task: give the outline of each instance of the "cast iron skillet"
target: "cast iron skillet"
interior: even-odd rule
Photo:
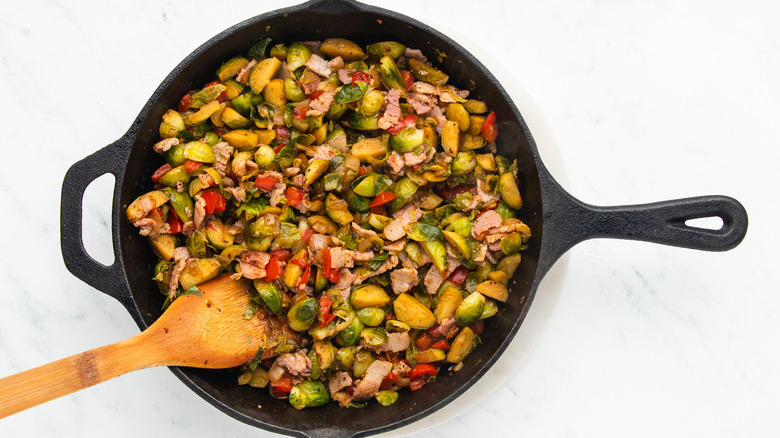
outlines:
[[[747,213],[736,200],[721,196],[707,196],[635,206],[595,207],[576,200],[559,186],[542,163],[533,139],[523,119],[503,88],[481,63],[454,41],[424,24],[397,13],[347,0],[314,0],[302,5],[266,13],[227,29],[196,49],[170,73],[150,98],[128,131],[118,140],[73,165],[65,176],[62,193],[61,222],[61,245],[66,267],[79,278],[122,302],[142,330],[158,318],[163,298],[150,278],[156,260],[147,242],[124,217],[124,208],[138,196],[152,188],[149,176],[163,161],[153,150],[162,114],[186,92],[210,81],[221,62],[246,50],[265,35],[279,42],[345,37],[363,45],[376,41],[396,40],[423,51],[429,59],[436,59],[434,48],[448,55],[441,64],[458,88],[476,88],[472,96],[486,101],[499,120],[498,153],[518,160],[520,185],[524,203],[522,218],[534,232],[529,247],[523,254],[523,262],[512,280],[510,298],[497,316],[489,319],[482,345],[465,361],[463,369],[413,393],[404,393],[394,405],[386,409],[374,403],[360,410],[339,408],[335,402],[326,407],[299,411],[271,398],[266,391],[237,385],[235,370],[212,371],[175,368],[171,371],[190,388],[219,409],[245,423],[279,433],[310,437],[362,436],[394,429],[418,420],[451,402],[484,375],[511,341],[525,317],[540,281],[557,259],[577,242],[596,237],[632,239],[703,250],[722,251],[738,246],[747,231]],[[82,240],[82,195],[91,181],[108,172],[116,177],[113,199],[112,230],[115,261],[110,267],[98,263],[85,252]],[[685,220],[713,216],[723,219],[722,229],[710,230],[688,227]]]

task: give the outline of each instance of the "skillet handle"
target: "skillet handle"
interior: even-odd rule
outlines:
[[[109,266],[104,265],[91,257],[85,250],[82,233],[83,207],[83,198],[84,192],[90,183],[104,174],[111,173],[115,178],[112,213],[112,234],[116,234],[120,182],[127,155],[129,141],[124,137],[115,142],[82,159],[70,167],[64,178],[61,195],[61,250],[66,267],[72,274],[93,287],[117,299],[124,304],[129,296],[125,289],[125,279],[121,264],[117,239],[113,239],[114,263]]]
[[[544,272],[565,252],[579,242],[594,238],[611,238],[636,240],[707,251],[725,251],[735,248],[745,237],[748,226],[748,215],[743,205],[731,197],[716,195],[695,197],[637,205],[603,207],[590,205],[576,199],[562,188],[552,177],[546,169],[542,169],[540,178],[545,196],[545,218],[543,244],[544,259],[541,264]],[[724,223],[720,229],[707,229],[690,226],[685,221],[718,216]]]

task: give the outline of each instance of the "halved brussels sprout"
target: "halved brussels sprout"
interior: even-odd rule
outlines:
[[[189,107],[195,109],[202,107],[204,105],[217,99],[220,94],[225,91],[226,87],[219,83],[214,83],[216,84],[209,85],[203,88],[203,89],[192,95],[192,101]]]
[[[379,60],[385,56],[389,56],[396,60],[404,53],[406,46],[400,43],[393,41],[385,41],[368,45],[367,49],[369,55],[372,59]]]
[[[461,133],[457,122],[449,120],[444,123],[441,136],[441,145],[448,154],[454,157],[458,154]]]
[[[384,320],[386,313],[382,308],[376,307],[365,307],[357,310],[356,314],[358,319],[365,325],[371,327],[375,327],[380,325]]]
[[[275,284],[261,279],[257,279],[252,282],[258,293],[260,298],[263,302],[274,314],[279,315],[282,313],[284,301],[281,291],[277,288]]]
[[[502,302],[506,302],[508,298],[508,289],[504,286],[492,280],[488,280],[481,283],[476,287],[475,292]]]
[[[378,327],[369,327],[362,330],[360,334],[361,339],[370,347],[377,347],[384,344],[388,342],[388,337],[387,333],[384,328]]]
[[[359,342],[360,338],[360,333],[365,328],[363,324],[358,318],[354,317],[349,325],[344,329],[338,332],[335,338],[337,343],[345,347],[354,346]]]
[[[308,380],[293,386],[288,397],[289,402],[294,408],[299,409],[321,406],[327,404],[330,400],[330,393],[321,381],[317,380]]]
[[[365,116],[357,112],[351,112],[348,117],[348,121],[351,128],[358,130],[375,130],[379,129],[378,122],[379,116],[375,114],[371,116]]]
[[[392,135],[389,142],[390,146],[395,150],[402,153],[411,151],[423,144],[424,136],[424,130],[416,128],[412,126],[408,126],[395,135]]]
[[[510,172],[505,172],[500,177],[499,187],[502,200],[507,203],[508,206],[514,209],[521,209],[523,205],[522,199],[514,175]]]
[[[261,94],[266,86],[277,73],[281,65],[281,61],[276,58],[272,57],[261,60],[254,68],[253,68],[249,78],[249,84],[253,93],[257,94]]]
[[[170,198],[162,191],[158,190],[154,190],[138,197],[127,207],[126,212],[127,217],[130,222],[134,222],[141,219],[153,210],[165,204]]]
[[[341,225],[346,225],[350,223],[354,220],[354,216],[349,211],[347,201],[338,198],[333,193],[329,193],[326,197],[325,201],[326,211],[327,214],[332,220]]]
[[[349,154],[356,157],[363,162],[368,162],[369,158],[380,159],[387,155],[387,142],[382,140],[382,138],[373,137],[362,139],[353,144]]]
[[[432,261],[433,262],[433,266],[441,272],[445,271],[447,267],[447,259],[446,248],[442,242],[437,240],[419,242],[420,245],[425,252]]]
[[[446,360],[446,354],[443,350],[435,348],[430,348],[417,353],[413,356],[418,363],[431,363]]]
[[[191,263],[180,273],[179,282],[184,290],[188,290],[192,287],[214,278],[221,272],[222,266],[216,259],[210,258],[202,258]]]
[[[496,266],[496,269],[504,272],[507,277],[511,279],[515,272],[521,261],[521,254],[514,254],[501,259]]]
[[[406,89],[402,78],[395,61],[391,56],[383,56],[379,62],[379,71],[381,80],[387,88],[400,90],[402,96],[406,97]]]
[[[427,82],[436,85],[445,85],[450,77],[443,72],[414,58],[409,58],[408,63],[409,67],[412,74],[417,80]]]
[[[185,159],[206,163],[215,163],[215,157],[212,148],[207,144],[201,141],[192,141],[185,144],[183,154]]]
[[[462,104],[458,103],[450,103],[447,107],[445,111],[446,119],[457,122],[461,132],[465,132],[469,130],[470,122],[469,114]]]
[[[383,288],[374,284],[363,284],[353,290],[350,296],[350,302],[355,309],[362,309],[368,307],[383,307],[390,302],[390,298]]]
[[[366,349],[360,349],[355,354],[355,359],[353,364],[352,373],[353,376],[359,378],[364,376],[367,369],[370,365],[376,358],[375,354],[371,351]]]
[[[320,48],[321,53],[331,58],[339,56],[346,62],[350,62],[364,59],[366,56],[361,47],[355,43],[349,40],[341,38],[329,38],[321,43]]]
[[[346,371],[351,371],[353,367],[355,359],[356,347],[354,346],[346,346],[339,349],[336,353],[335,358],[335,362],[339,370]]]
[[[305,331],[309,329],[316,320],[318,308],[318,304],[316,300],[310,297],[299,301],[291,307],[287,314],[288,324],[291,329],[297,331]]]
[[[208,223],[204,229],[208,240],[211,246],[220,251],[232,245],[234,240],[234,236],[230,234],[225,230],[225,226],[219,218],[213,217]]]
[[[335,358],[335,348],[329,340],[318,340],[314,339],[314,349],[317,355],[319,364],[322,370],[327,370],[333,362]]]
[[[216,100],[207,103],[200,107],[200,108],[197,112],[188,114],[182,118],[186,125],[193,126],[198,125],[204,122],[210,118],[216,111],[220,110],[220,103]]]
[[[472,324],[478,320],[482,314],[484,309],[486,298],[480,293],[476,291],[466,297],[457,307],[454,316],[457,323],[462,326],[467,326]]]
[[[462,236],[462,235],[455,232],[445,230],[443,233],[445,239],[462,254],[464,258],[468,260],[471,259],[472,255],[471,247],[466,237]]]
[[[419,185],[414,182],[408,177],[403,177],[395,182],[389,189],[396,197],[387,204],[390,211],[395,212],[405,205],[414,195],[419,187]]]
[[[170,234],[163,234],[149,238],[153,250],[162,260],[171,260],[173,257],[176,244],[176,237]]]
[[[284,80],[284,94],[286,99],[293,102],[299,102],[305,100],[306,96],[300,84],[294,77],[290,76]]]
[[[455,311],[463,299],[460,291],[453,286],[446,286],[440,293],[438,301],[433,315],[436,317],[437,323],[441,323],[446,319],[453,318],[455,314]]]
[[[471,114],[483,114],[488,112],[487,104],[483,101],[474,99],[467,99],[463,104],[464,108]]]
[[[304,65],[308,61],[312,54],[311,49],[306,45],[299,43],[293,43],[288,46],[287,53],[287,69],[292,72]]]
[[[315,182],[329,167],[329,161],[322,159],[315,159],[310,161],[306,168],[305,173],[305,180],[304,185],[308,186]]]
[[[453,341],[446,358],[447,362],[454,363],[462,362],[474,348],[477,343],[477,338],[473,331],[468,327],[463,327]]]
[[[433,240],[442,240],[443,237],[442,230],[435,226],[419,222],[414,222],[408,226],[407,238],[419,242],[423,242]]]
[[[185,124],[180,114],[176,111],[170,108],[162,117],[162,121],[159,129],[159,133],[162,138],[172,138],[177,137],[179,132],[185,129]]]
[[[500,248],[505,255],[510,255],[517,254],[522,248],[524,242],[522,236],[518,233],[515,232],[510,234],[502,239],[499,244]]]
[[[375,394],[375,398],[379,404],[385,407],[389,406],[396,402],[398,398],[398,392],[390,390],[383,390],[379,391]]]
[[[477,166],[478,162],[473,151],[462,151],[457,154],[453,160],[451,167],[453,175],[464,175],[472,173]]]
[[[199,229],[194,231],[191,235],[187,237],[186,242],[186,246],[188,250],[192,257],[199,258],[206,257],[208,253],[207,244],[208,240],[203,229]]]
[[[368,90],[358,102],[357,109],[358,112],[365,116],[371,116],[378,113],[385,101],[384,96],[380,90]]]
[[[397,319],[415,329],[426,330],[436,324],[436,318],[429,308],[412,296],[406,293],[402,293],[396,297],[393,303],[394,311]]]
[[[498,312],[498,307],[495,301],[490,299],[486,299],[485,305],[482,313],[479,319],[485,319],[490,317],[494,315]]]
[[[176,187],[180,183],[185,184],[189,181],[190,176],[186,169],[184,165],[179,166],[175,167],[167,172],[159,179],[159,183],[168,187]]]

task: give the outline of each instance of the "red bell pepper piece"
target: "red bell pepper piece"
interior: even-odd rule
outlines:
[[[311,271],[311,265],[306,264],[308,265],[306,266],[303,274],[299,280],[297,284],[297,288],[300,290],[304,290],[306,285],[307,284],[310,277]]]
[[[304,193],[303,191],[295,187],[288,187],[285,192],[286,197],[288,205],[293,206],[291,207],[296,207],[302,202]]]
[[[498,130],[496,120],[495,112],[491,111],[483,123],[481,130],[482,135],[484,139],[488,142],[493,142],[497,139]]]
[[[186,112],[190,107],[193,101],[193,97],[189,94],[185,94],[180,100],[179,104],[178,105],[178,111],[181,112]]]
[[[302,240],[307,243],[309,242],[310,237],[314,234],[314,230],[311,228],[307,228],[302,234]]]
[[[396,198],[396,196],[393,192],[389,191],[384,191],[378,195],[373,199],[369,205],[370,208],[380,206],[389,202]]]
[[[323,277],[330,279],[332,274],[331,255],[329,249],[326,248],[323,252]]]
[[[340,279],[340,271],[337,269],[333,269],[329,278],[332,283],[338,283]]]
[[[319,301],[319,324],[321,328],[327,324],[336,317],[330,311],[332,301],[326,294],[322,294]]]
[[[392,388],[392,387],[400,378],[395,372],[391,371],[383,380],[380,386],[380,389],[384,390],[388,390]]]
[[[474,323],[469,326],[474,333],[479,336],[483,333],[484,329],[484,320],[480,319]]]
[[[164,164],[164,165],[159,168],[153,173],[151,178],[154,182],[158,182],[163,175],[172,169],[171,165],[167,163]]]
[[[285,372],[285,374],[276,382],[271,384],[272,390],[276,392],[275,396],[282,396],[287,393],[291,391],[292,387],[292,382],[291,375]]]
[[[280,261],[278,256],[272,255],[267,264],[265,269],[266,271],[266,281],[272,281],[277,279],[281,276],[282,270]]]
[[[469,271],[466,267],[461,265],[452,272],[449,277],[448,280],[457,286],[462,286],[466,279],[467,275]]]
[[[290,250],[286,249],[279,249],[272,252],[271,255],[277,257],[279,261],[285,262],[289,261],[292,256],[292,252]]]
[[[254,185],[257,187],[267,191],[270,191],[277,182],[277,180],[270,176],[264,175],[260,175],[255,178]]]
[[[414,379],[418,377],[422,377],[426,376],[430,377],[438,374],[438,369],[434,366],[430,364],[426,363],[421,363],[412,368],[408,376],[410,379]]]
[[[421,332],[417,339],[415,341],[415,345],[421,350],[425,350],[430,348],[433,342],[432,336],[426,332]]]
[[[185,166],[185,170],[189,173],[193,172],[202,166],[203,163],[201,162],[196,161],[192,160],[187,160],[184,165]]]
[[[442,339],[435,342],[431,345],[431,348],[434,348],[442,350],[448,350],[450,347],[449,343],[446,340]]]
[[[371,79],[369,75],[367,73],[358,71],[359,72],[354,72],[351,77],[353,83],[362,81],[363,82],[369,83]]]
[[[401,76],[405,87],[408,92],[414,82],[414,78],[411,72],[407,70],[400,70]]]
[[[170,208],[167,222],[170,226],[171,234],[177,234],[182,232],[183,226],[182,222],[174,210]]]
[[[321,90],[315,90],[315,91],[307,95],[307,98],[313,100],[320,96],[325,91]]]
[[[293,117],[299,120],[304,120],[307,116],[307,108],[303,106],[295,106],[293,109]]]
[[[201,192],[201,197],[206,203],[205,209],[207,214],[217,214],[222,212],[225,210],[226,202],[226,198],[217,190],[212,189],[208,189]]]
[[[289,129],[284,126],[277,126],[273,129],[275,129],[275,133],[277,138],[285,139],[289,138]]]
[[[417,121],[417,117],[414,115],[408,114],[403,116],[402,120],[401,120],[395,125],[386,130],[393,135],[398,134],[402,130],[408,126],[414,126]]]

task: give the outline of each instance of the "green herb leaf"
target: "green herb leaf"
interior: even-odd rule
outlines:
[[[273,162],[278,165],[281,170],[285,169],[291,166],[293,160],[295,155],[295,147],[296,141],[291,140],[283,146],[281,150],[275,155]]]
[[[372,259],[368,261],[368,265],[372,270],[376,271],[388,258],[388,253],[380,253],[372,258]]]
[[[360,81],[345,85],[338,91],[334,97],[334,102],[337,104],[344,104],[357,101],[362,98],[367,91],[368,87],[368,83],[361,81]]]
[[[260,347],[254,357],[250,362],[248,365],[249,369],[253,372],[254,372],[261,361],[264,350],[262,347]]]
[[[188,289],[178,294],[178,296],[193,295],[203,296],[201,291],[200,290],[197,286],[193,286]]]
[[[438,227],[418,222],[416,222],[410,225],[407,237],[412,240],[420,242],[439,240],[439,241],[443,239],[443,233]]]
[[[241,204],[235,213],[239,216],[244,213],[247,220],[250,220],[262,214],[262,212],[269,204],[269,200],[264,197],[256,197],[258,198],[253,198]]]
[[[264,38],[256,43],[248,50],[247,55],[248,57],[253,58],[259,61],[265,58],[265,53],[267,46],[271,43],[271,38]]]

